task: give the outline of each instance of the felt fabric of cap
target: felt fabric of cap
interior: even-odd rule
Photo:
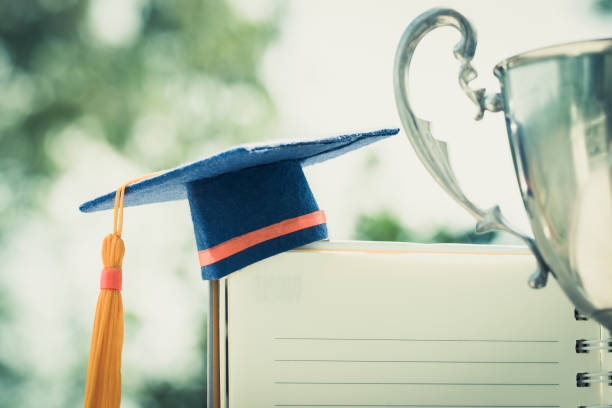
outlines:
[[[328,237],[324,214],[319,210],[301,167],[324,161],[398,133],[398,129],[384,129],[373,132],[346,135],[316,140],[236,147],[211,157],[172,169],[129,186],[125,190],[124,206],[134,206],[158,202],[188,199],[195,233],[203,279],[218,279],[259,260]],[[80,211],[87,212],[109,209],[114,207],[115,191],[80,205]]]

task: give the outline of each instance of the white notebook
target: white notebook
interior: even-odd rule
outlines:
[[[607,358],[609,345],[600,326],[591,321],[577,320],[574,309],[551,276],[547,288],[535,290],[528,287],[527,280],[535,267],[535,261],[526,249],[519,247],[471,245],[432,245],[356,242],[320,242],[258,262],[220,281],[220,406],[227,408],[262,407],[359,407],[500,408],[608,406],[612,398],[608,381],[612,360]]]

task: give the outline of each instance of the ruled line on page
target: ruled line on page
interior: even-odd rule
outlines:
[[[560,405],[510,405],[482,404],[471,404],[467,405],[463,404],[459,405],[447,404],[374,404],[275,404],[274,407],[376,407],[421,408],[560,408]]]
[[[502,343],[559,343],[559,340],[553,339],[537,340],[539,339],[429,339],[407,338],[353,338],[331,337],[273,337],[272,340],[293,340],[316,341],[391,341],[414,342],[479,342]]]
[[[275,381],[274,384],[283,385],[415,385],[422,386],[420,385],[433,386],[558,386],[561,384],[555,383],[479,383],[457,382],[319,382],[303,381],[305,382],[297,381]]]
[[[310,362],[317,363],[321,362],[340,363],[420,363],[443,364],[535,364],[554,365],[559,364],[559,361],[483,361],[475,360],[471,361],[465,360],[466,361],[456,360],[362,360],[340,359],[275,359],[274,362]]]
[[[421,408],[560,408],[560,405],[516,405],[474,404],[465,405],[465,404],[460,405],[446,404],[443,405],[439,404],[275,404],[274,407],[376,407]]]

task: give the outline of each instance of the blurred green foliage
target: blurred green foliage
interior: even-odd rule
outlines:
[[[163,381],[146,383],[140,390],[137,399],[140,406],[150,408],[164,408],[168,407],[183,408],[201,407],[206,406],[206,389],[198,377],[192,380],[187,384],[184,383],[178,384],[174,382]]]
[[[612,13],[612,0],[595,0],[594,5],[595,3],[595,7],[596,12],[608,13]]]
[[[206,142],[222,139],[228,144],[254,137],[273,117],[274,110],[270,99],[258,76],[257,67],[268,44],[276,37],[278,13],[265,21],[252,22],[241,17],[224,0],[178,0],[170,2],[161,0],[89,1],[65,0],[6,0],[0,5],[0,175],[0,221],[8,222],[24,211],[24,206],[35,207],[44,195],[45,188],[63,165],[61,154],[53,154],[54,141],[71,130],[86,138],[98,139],[150,169],[168,168],[194,156]],[[126,31],[125,35],[108,39],[103,34]]]
[[[19,372],[13,367],[11,367],[0,361],[0,407],[15,407],[20,406],[20,394],[15,392],[23,382],[25,378],[25,374]]]
[[[141,384],[135,393],[135,398],[141,407],[156,408],[173,407],[180,408],[205,407],[207,403],[206,351],[207,349],[207,318],[204,318],[199,333],[200,338],[198,350],[201,350],[201,356],[202,369],[198,374],[190,376],[179,381],[170,379],[150,379]]]
[[[10,360],[10,355],[4,351],[6,348],[5,341],[11,336],[9,325],[14,319],[15,315],[13,305],[14,300],[10,293],[4,288],[0,286],[0,407],[12,407],[19,406],[19,393],[16,392],[23,383],[27,375],[26,370],[14,363],[16,362]]]
[[[70,164],[65,162],[62,152],[75,138],[100,143],[146,168],[162,169],[199,156],[207,144],[228,145],[255,138],[275,119],[274,106],[258,75],[259,64],[268,46],[277,36],[281,8],[260,20],[249,20],[224,0],[4,0],[0,4],[0,238],[32,214],[43,214],[47,189]],[[205,333],[200,333],[203,339],[200,354],[203,369],[189,378],[145,378],[142,386],[127,390],[127,398],[145,407],[180,407],[205,406]],[[11,358],[0,352],[0,406],[23,406],[20,386],[29,374],[12,366]],[[67,382],[60,402],[40,401],[41,406],[81,406],[87,353],[83,357],[57,376],[57,380]],[[6,337],[14,302],[0,287],[0,346]],[[138,317],[126,313],[127,323],[138,329]]]
[[[354,239],[372,241],[413,241],[417,238],[415,232],[402,225],[397,216],[388,210],[384,209],[372,214],[362,214],[358,216],[355,227]]]
[[[382,209],[372,214],[362,214],[358,217],[355,228],[354,238],[359,240],[382,241],[399,241],[433,243],[465,243],[484,244],[492,242],[497,236],[497,232],[491,232],[483,234],[477,234],[472,230],[460,232],[455,232],[446,227],[439,228],[430,234],[419,233],[403,225],[397,216],[392,212],[386,209]]]

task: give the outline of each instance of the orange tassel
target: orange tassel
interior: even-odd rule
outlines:
[[[123,313],[122,298],[120,290],[120,275],[121,265],[124,253],[124,243],[118,234],[110,234],[104,240],[102,248],[102,259],[105,267],[101,281],[101,291],[99,295],[93,329],[90,349],[84,405],[85,408],[114,408],[120,406],[121,394],[121,358],[123,339]],[[109,270],[114,277],[109,284]],[[119,284],[117,288],[117,275]]]
[[[125,248],[121,236],[123,212],[123,202],[126,184],[117,191],[115,202],[114,232],[105,237],[102,247],[102,259],[104,267],[101,279],[101,290],[98,298],[90,348],[84,403],[84,408],[119,408],[121,399],[121,357],[124,331],[122,298],[121,293],[121,269]]]
[[[123,309],[121,293],[121,284],[122,262],[125,250],[124,244],[121,238],[123,219],[124,198],[126,187],[131,184],[162,173],[156,172],[127,182],[117,190],[115,197],[113,233],[105,237],[102,247],[102,259],[104,267],[101,279],[101,291],[98,298],[91,342],[85,391],[84,408],[119,408],[121,400],[121,357],[124,331],[123,322]]]

